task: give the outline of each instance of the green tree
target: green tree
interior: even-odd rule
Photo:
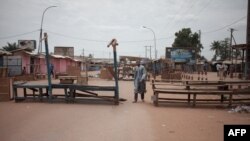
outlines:
[[[2,47],[4,50],[8,51],[12,51],[18,49],[18,45],[15,43],[17,42],[11,43],[8,42],[7,45]]]
[[[197,48],[197,51],[200,52],[202,51],[200,50],[204,48],[203,47],[201,43],[199,38],[199,34],[195,32],[196,33],[192,33],[191,29],[189,28],[184,28],[178,32],[175,33],[176,38],[175,39],[173,44],[171,45],[174,47],[192,47]]]
[[[215,51],[215,53],[212,59],[213,60],[217,60],[217,57],[219,57],[220,52],[219,54],[221,47],[222,49],[220,42],[218,41],[213,41],[211,45],[211,46],[210,50]]]
[[[211,48],[209,49],[215,51],[215,53],[212,60],[217,60],[218,57],[220,57],[220,60],[225,60],[229,58],[230,52],[230,39],[228,38],[223,39],[225,40],[217,41],[213,41],[210,46]]]

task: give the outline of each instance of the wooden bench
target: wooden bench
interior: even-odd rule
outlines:
[[[14,83],[13,86],[13,93],[15,101],[16,102],[23,101],[27,99],[38,100],[41,102],[44,101],[49,101],[51,102],[56,100],[60,100],[61,99],[66,101],[64,102],[73,102],[83,100],[102,100],[114,103],[115,104],[119,104],[119,98],[117,95],[116,87],[114,86],[100,86],[88,85],[68,84],[53,84],[51,85],[52,91],[51,95],[49,95],[48,90],[48,84],[44,83],[44,84],[32,82],[28,82],[26,83]],[[113,95],[109,93],[101,95],[94,92],[100,92],[98,91],[113,92],[115,93]],[[63,91],[53,91],[55,89],[59,89]],[[23,91],[19,90],[19,92],[18,89],[23,89]]]
[[[216,101],[220,101],[221,103],[225,101],[223,96],[225,95],[229,95],[229,106],[231,106],[232,102],[232,96],[233,92],[231,91],[225,91],[219,90],[221,91],[215,90],[208,91],[200,90],[194,90],[178,89],[180,90],[174,89],[175,90],[171,89],[167,90],[168,89],[162,90],[164,89],[154,89],[154,94],[153,99],[155,106],[158,106],[159,100],[172,101],[184,101],[188,102],[189,105],[192,100],[193,104],[191,105],[196,106],[197,101]],[[189,96],[185,99],[175,98],[159,98],[159,94],[174,94],[187,95]],[[221,99],[197,99],[197,95],[221,95]],[[191,100],[191,95],[193,95],[193,97]],[[210,102],[210,104],[214,104],[216,103],[212,103]]]
[[[183,82],[178,81],[166,82],[152,81],[152,87],[154,95],[153,94],[152,99],[156,107],[159,103],[166,102],[173,103],[186,102],[190,105],[191,101],[193,106],[196,106],[197,103],[206,104],[218,104],[218,102],[224,104],[228,104],[228,106],[230,106],[234,103],[240,101],[248,101],[250,100],[249,96],[248,98],[234,98],[234,95],[250,95],[250,90],[230,90],[228,86],[229,84],[225,82],[217,81],[182,81]],[[187,98],[169,98],[159,97],[159,94],[178,95],[187,95]],[[198,95],[216,95],[220,96],[220,99],[202,98],[197,98]],[[169,88],[163,87],[164,85],[177,86],[177,88]],[[225,98],[224,95],[228,95],[228,98]],[[193,95],[193,98],[191,98],[191,95]]]
[[[35,74],[37,80],[38,79],[45,79],[46,78],[46,74],[42,74],[38,73],[40,74]]]
[[[76,80],[77,80],[77,76],[59,76],[60,82],[60,84],[73,84],[75,79]]]

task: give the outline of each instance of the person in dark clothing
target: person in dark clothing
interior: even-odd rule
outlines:
[[[52,75],[52,79],[54,76],[54,68],[53,64],[50,64],[50,74]]]

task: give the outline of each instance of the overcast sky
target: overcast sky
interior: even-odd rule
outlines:
[[[50,52],[54,52],[54,46],[73,46],[75,51],[75,55],[80,55],[85,49],[85,55],[92,53],[96,57],[108,58],[110,53],[112,53],[112,49],[107,47],[108,42],[113,38],[117,39],[119,43],[117,51],[119,55],[125,55],[145,57],[145,46],[152,46],[152,56],[154,59],[154,37],[152,31],[141,27],[145,26],[150,28],[155,32],[156,38],[157,57],[164,56],[165,51],[165,47],[171,47],[175,37],[174,33],[184,28],[190,27],[193,33],[201,29],[201,41],[204,47],[201,54],[210,60],[214,54],[210,49],[211,42],[223,39],[230,36],[229,28],[235,28],[234,36],[236,40],[237,44],[246,43],[247,0],[0,0],[0,47],[4,46],[8,42],[12,43],[22,39],[29,39],[38,41],[42,15],[43,11],[49,6],[54,5],[58,7],[47,10],[44,17],[43,30],[48,33],[49,39],[49,48]],[[149,52],[146,54],[149,56]]]

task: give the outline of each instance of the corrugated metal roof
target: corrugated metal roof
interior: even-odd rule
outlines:
[[[32,56],[36,55],[36,54],[28,51],[24,51],[25,53],[31,55]]]
[[[0,49],[0,55],[11,55],[13,53],[3,50]]]
[[[57,58],[67,58],[65,56],[59,55],[51,55],[52,57]]]

